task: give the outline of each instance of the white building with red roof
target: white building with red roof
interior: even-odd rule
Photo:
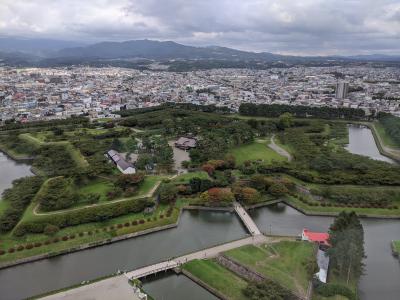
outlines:
[[[322,245],[329,246],[329,241],[328,243],[329,238],[329,234],[328,233],[316,232],[309,231],[308,229],[303,229],[302,234],[302,240],[312,242],[314,242]]]

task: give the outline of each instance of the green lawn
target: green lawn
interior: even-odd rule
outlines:
[[[254,160],[261,160],[266,162],[277,161],[286,161],[286,158],[280,155],[268,147],[268,142],[265,140],[258,140],[250,144],[240,146],[232,149],[230,153],[234,156],[238,165],[242,165],[245,161]]]
[[[314,245],[310,243],[298,241],[281,241],[281,242],[256,246],[251,245],[245,246],[226,252],[225,254],[244,265],[263,274],[268,278],[270,278],[285,287],[300,295],[305,295],[308,287],[308,275],[304,263],[313,258],[314,254]]]
[[[97,179],[78,189],[78,192],[83,195],[93,194],[97,194],[100,195],[100,202],[106,201],[107,199],[107,194],[109,191],[113,189],[113,183],[109,181],[107,181],[103,179]]]
[[[210,179],[208,174],[204,171],[199,171],[195,172],[191,172],[180,175],[173,179],[173,182],[180,183],[184,184],[189,183],[190,179],[197,177],[203,179]]]
[[[242,300],[246,299],[242,292],[247,286],[247,282],[230,271],[221,266],[217,263],[212,260],[195,260],[185,264],[183,267],[184,269],[205,283],[218,291],[224,295],[228,298],[234,300]]]

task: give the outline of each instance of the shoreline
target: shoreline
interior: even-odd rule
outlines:
[[[126,234],[107,239],[79,245],[74,247],[59,251],[55,253],[46,253],[19,259],[10,262],[0,263],[0,270],[12,267],[18,265],[32,262],[72,253],[88,249],[110,244],[121,241],[149,234],[166,230],[174,228],[178,226],[180,221],[181,215],[183,209],[181,209],[179,213],[177,221],[173,223],[165,225],[147,229],[140,231]]]
[[[80,245],[53,253],[49,252],[37,255],[27,257],[8,262],[0,263],[0,270],[12,267],[18,265],[32,262],[72,253],[109,244],[145,235],[170,229],[176,228],[179,224],[182,213],[185,210],[192,211],[196,210],[201,211],[207,211],[226,212],[233,213],[235,209],[227,207],[218,207],[192,206],[188,205],[180,209],[177,220],[173,223],[165,225],[147,229],[140,231],[126,234],[103,240],[101,240],[89,243],[85,243]],[[338,212],[313,212],[298,206],[284,199],[279,199],[271,201],[248,206],[245,207],[246,210],[250,210],[265,207],[279,203],[283,203],[288,206],[298,211],[306,216],[335,217],[340,213]],[[371,215],[357,214],[360,218],[364,219],[399,220],[400,216],[393,216]]]
[[[376,145],[380,154],[395,161],[398,164],[400,164],[400,157],[389,152],[384,149],[386,147],[384,143],[376,129],[373,122],[351,122],[350,124],[364,125],[365,126],[369,129],[370,129],[374,139]]]

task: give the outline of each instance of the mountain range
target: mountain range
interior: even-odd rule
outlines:
[[[189,46],[170,41],[138,40],[119,42],[103,42],[91,44],[87,44],[79,42],[44,39],[31,39],[7,37],[0,37],[0,59],[5,64],[13,65],[18,64],[35,64],[40,66],[55,65],[64,65],[110,61],[115,60],[121,61],[148,60],[162,61],[181,60],[206,60],[229,61],[235,62],[242,61],[247,61],[267,63],[277,62],[292,63],[342,61],[355,61],[400,62],[400,56],[393,56],[376,54],[372,55],[338,56],[292,56],[275,54],[267,52],[257,52],[243,51],[230,48],[217,46],[199,47]]]

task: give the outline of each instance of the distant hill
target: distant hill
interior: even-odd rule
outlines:
[[[217,46],[199,47],[189,46],[170,41],[138,40],[119,42],[103,42],[92,44],[84,44],[77,42],[41,39],[5,38],[0,37],[0,64],[15,66],[27,66],[50,67],[77,65],[87,65],[99,67],[108,66],[113,66],[135,68],[146,68],[146,61],[161,61],[169,65],[169,70],[189,71],[199,69],[209,69],[222,67],[229,68],[244,68],[263,69],[271,67],[286,67],[292,65],[323,66],[330,66],[338,64],[375,62],[400,65],[400,56],[392,56],[375,54],[371,55],[341,56],[296,56],[280,55],[267,52],[258,52],[243,51],[230,48]]]
[[[270,59],[277,60],[282,56],[269,53],[258,53],[242,51],[228,48],[215,46],[209,47],[198,47],[188,46],[169,41],[164,42],[149,40],[132,40],[134,41],[116,42],[104,42],[91,45],[84,47],[78,47],[63,49],[52,54],[52,57],[71,57],[92,58],[105,59],[128,58],[164,59],[215,59],[238,60],[261,59]]]
[[[0,37],[0,52],[11,53],[17,52],[24,53],[33,55],[46,56],[52,52],[60,50],[64,48],[71,47],[76,47],[86,45],[84,43],[69,41],[58,40],[48,39],[35,39],[12,37]]]

